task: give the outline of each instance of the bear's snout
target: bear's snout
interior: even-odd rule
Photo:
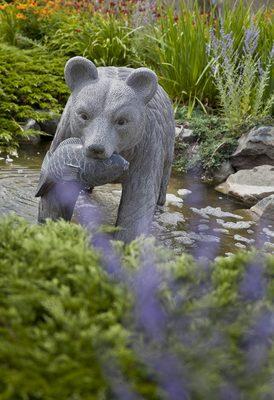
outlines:
[[[101,144],[90,144],[86,149],[86,155],[89,157],[103,159],[109,158],[109,156],[107,154],[105,147]]]

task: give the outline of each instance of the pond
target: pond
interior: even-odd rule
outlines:
[[[153,226],[153,233],[163,245],[173,249],[178,254],[187,251],[196,257],[205,256],[211,259],[218,255],[228,255],[240,249],[245,249],[254,246],[258,248],[264,248],[268,251],[274,253],[274,223],[258,223],[253,216],[243,203],[219,193],[211,186],[203,182],[196,176],[192,174],[186,174],[182,176],[171,176],[166,205],[157,209]],[[38,199],[34,198],[34,193],[38,179],[42,161],[49,144],[45,143],[38,147],[28,147],[20,149],[19,158],[14,158],[13,162],[8,162],[4,159],[0,159],[0,215],[14,212],[34,223],[37,218]],[[105,206],[106,222],[113,223],[119,202],[121,190],[120,185],[106,185],[95,189],[93,195],[98,203]],[[181,198],[178,194],[179,189],[186,189],[191,192],[183,193]]]

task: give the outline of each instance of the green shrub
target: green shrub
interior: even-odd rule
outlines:
[[[195,400],[208,400],[226,398],[233,395],[250,400],[273,398],[274,348],[274,286],[273,282],[274,256],[243,252],[228,258],[220,257],[210,265],[196,263],[190,256],[184,255],[171,260],[165,249],[156,248],[152,240],[138,240],[125,247],[118,245],[127,278],[119,283],[109,279],[104,271],[100,257],[88,244],[86,234],[79,226],[63,222],[32,226],[17,217],[8,217],[0,221],[0,389],[1,397],[8,400],[39,399],[128,399],[127,391],[131,388],[145,399],[156,400],[172,399],[175,388],[178,395]],[[154,318],[160,310],[165,310],[160,319]],[[137,303],[134,312],[129,316],[131,305]],[[140,315],[148,322],[140,326]],[[159,388],[156,393],[153,382],[157,382]],[[149,326],[157,330],[149,332]]]
[[[209,53],[212,57],[212,64],[213,76],[217,89],[222,113],[225,119],[227,125],[232,131],[244,125],[256,124],[271,114],[274,98],[273,94],[266,96],[266,90],[269,86],[273,55],[269,53],[269,59],[264,69],[261,58],[258,58],[258,53],[256,53],[260,32],[255,25],[251,25],[245,32],[243,48],[239,46],[235,51],[234,37],[232,33],[226,33],[222,27],[220,37],[218,39],[212,30],[211,35],[211,41],[209,47]]]
[[[37,120],[42,120],[47,118],[47,110],[57,114],[61,112],[68,96],[68,89],[65,84],[63,76],[63,70],[66,59],[55,54],[50,54],[40,49],[20,50],[14,47],[9,47],[0,43],[0,150],[4,149],[8,150],[17,146],[20,136],[24,134],[20,125],[29,118],[33,118]]]
[[[228,159],[236,148],[238,144],[235,133],[229,129],[225,120],[225,119],[217,115],[210,114],[206,114],[201,110],[195,109],[190,117],[187,116],[188,112],[187,107],[178,107],[175,117],[179,124],[187,123],[189,128],[193,130],[196,138],[196,143],[198,146],[198,154],[193,158],[189,152],[191,150],[188,145],[177,140],[175,146],[175,155],[174,170],[177,172],[183,172],[195,166],[196,162],[200,162],[206,171],[214,169],[220,166],[222,162]],[[238,137],[246,131],[242,128],[238,133]]]
[[[12,217],[1,220],[0,229],[0,393],[1,399],[81,399],[115,399],[105,372],[111,370],[119,375],[119,369],[124,372],[131,369],[127,375],[131,377],[133,386],[142,393],[152,393],[150,398],[154,399],[152,386],[148,380],[139,385],[142,375],[140,368],[128,346],[129,334],[121,324],[129,307],[130,299],[123,287],[111,282],[101,267],[99,255],[88,246],[88,241],[85,233],[79,226],[62,222],[56,223],[50,222],[43,226],[31,226],[23,219]]]

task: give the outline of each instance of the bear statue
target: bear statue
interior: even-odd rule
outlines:
[[[62,141],[71,137],[80,137],[86,157],[97,159],[109,159],[113,154],[117,153],[130,163],[127,177],[122,183],[122,194],[117,217],[117,224],[120,228],[116,233],[116,239],[128,242],[140,235],[148,233],[153,217],[156,205],[164,205],[167,187],[170,175],[173,157],[175,133],[175,126],[172,105],[166,93],[158,83],[156,74],[148,68],[108,67],[96,67],[91,61],[83,57],[72,57],[65,66],[65,80],[71,91],[70,96],[64,110],[51,146],[50,151],[54,152]]]

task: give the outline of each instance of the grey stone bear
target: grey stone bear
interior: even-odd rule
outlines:
[[[148,233],[155,209],[157,204],[161,205],[165,203],[166,192],[172,166],[175,132],[175,126],[172,105],[165,91],[158,85],[156,73],[146,68],[133,69],[125,67],[96,67],[91,61],[82,57],[74,57],[68,61],[65,67],[65,80],[72,92],[65,107],[50,149],[52,153],[62,141],[70,137],[79,137],[82,141],[87,157],[106,159],[117,153],[126,159],[130,164],[128,176],[122,184],[122,195],[118,211],[117,224],[121,229],[116,234],[117,239],[128,242],[140,235]]]

